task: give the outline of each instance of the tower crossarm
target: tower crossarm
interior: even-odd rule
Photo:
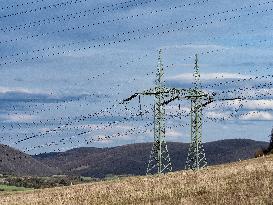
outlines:
[[[128,102],[140,95],[143,95],[150,96],[163,94],[167,97],[177,95],[182,96],[187,94],[187,89],[181,89],[171,88],[167,88],[163,87],[163,89],[159,90],[155,87],[142,92],[137,92],[122,101],[121,104]]]
[[[196,89],[192,88],[187,89],[183,89],[171,88],[169,91],[169,92],[171,95],[171,97],[167,100],[165,100],[162,104],[162,105],[166,105],[176,100],[181,100],[185,99],[188,100],[201,99],[204,101],[206,101],[211,102],[213,99],[213,93],[212,95],[204,92],[200,90],[196,91]]]
[[[120,103],[123,104],[130,101],[140,95],[155,95],[156,93],[154,88],[150,89],[149,89],[145,91],[141,92],[137,92],[132,95],[129,97],[125,99]]]
[[[223,101],[228,101],[239,100],[243,100],[244,98],[237,97],[235,98],[225,98],[219,99],[213,98],[209,98],[208,101],[202,104],[202,107],[204,107],[214,102]]]

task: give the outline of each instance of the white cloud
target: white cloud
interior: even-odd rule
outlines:
[[[94,130],[92,129],[96,130],[99,129],[97,130],[105,128],[105,125],[97,124],[85,124],[77,126],[80,127],[83,129],[89,130],[91,129]],[[75,126],[70,126],[72,128]]]
[[[241,103],[242,103],[245,110],[246,109],[272,109],[273,107],[273,100],[266,100],[260,99],[262,100],[253,100],[243,101],[243,104],[242,102],[240,103],[237,101],[235,102],[238,107]]]
[[[273,100],[268,99],[250,100],[241,100],[237,99],[239,100],[227,101],[220,102],[222,101],[215,102],[214,106],[215,105],[217,105],[216,108],[217,110],[217,106],[224,107],[227,109],[230,108],[234,109],[238,109],[241,106],[242,109],[247,110],[255,110],[272,109],[273,107]],[[210,107],[209,109],[211,109]]]
[[[220,119],[224,118],[225,119],[229,117],[230,117],[230,113],[228,112],[220,112],[214,111],[210,111],[205,113],[207,117],[212,118]]]
[[[271,113],[267,112],[266,112],[253,111],[249,112],[245,114],[240,116],[241,121],[242,120],[251,121],[269,121],[273,120],[273,115]]]
[[[173,45],[160,47],[163,49],[186,49],[184,48],[193,49],[229,49],[220,45],[212,44],[184,44],[182,45]]]
[[[15,88],[7,87],[0,87],[0,93],[3,94],[10,92],[18,92],[27,93],[29,94],[34,93],[30,90],[25,88],[19,87],[13,87]]]
[[[174,129],[175,128],[169,129],[171,128],[167,128],[166,131],[166,141],[169,142],[167,141],[180,142],[186,142],[188,143],[190,138],[190,134],[189,132],[184,130],[185,131],[183,131],[178,128]]]
[[[206,81],[210,80],[221,79],[221,80],[228,79],[248,79],[252,77],[251,75],[246,75],[235,73],[224,72],[222,73],[201,73],[201,79]],[[172,77],[170,77],[166,80],[178,81],[187,82],[192,82],[194,78],[193,75],[193,73],[183,73]]]
[[[166,135],[165,133],[166,137],[181,137],[182,135],[182,133],[176,130],[166,130]]]
[[[19,114],[10,114],[12,115],[7,115],[6,117],[6,121],[11,122],[29,122],[34,120],[34,116],[33,115]]]
[[[48,92],[38,89],[30,89],[22,87],[1,87],[0,85],[0,94],[4,95],[6,94],[13,93],[29,95],[49,95],[53,96],[52,92]],[[56,97],[58,97],[57,95]]]
[[[254,98],[258,96],[267,96],[272,97],[273,89],[273,88],[265,88],[257,89],[253,88],[255,89],[245,90],[241,93],[245,96],[249,96],[248,97]]]

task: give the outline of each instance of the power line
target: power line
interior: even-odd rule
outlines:
[[[41,37],[54,34],[57,34],[68,31],[73,31],[78,29],[82,29],[89,28],[95,25],[95,23],[91,24],[87,24],[79,26],[71,27],[55,31],[44,33],[34,34],[27,36],[17,38],[3,41],[0,41],[0,44],[18,41],[21,40],[25,40],[33,38]],[[126,35],[138,32],[155,29],[161,28],[171,25],[180,24],[189,21],[194,20],[198,20],[198,18],[194,17],[196,18],[192,18],[178,21],[169,23],[167,24],[156,25],[151,27],[147,27],[143,29],[138,29],[124,32],[108,36],[102,37],[103,40]],[[250,8],[253,6],[251,5],[247,6],[245,6],[238,9],[239,8],[224,11],[211,13],[212,14],[202,16],[201,18],[203,19],[204,18],[205,19],[212,16],[219,15],[227,13],[241,10],[245,9]],[[262,4],[257,4],[260,6],[272,3],[273,1],[269,2],[266,2]],[[256,15],[257,14],[263,11],[268,11],[268,9],[264,10],[262,10],[257,13],[256,11]],[[191,27],[187,27],[185,28],[189,28]],[[226,18],[225,21],[227,20]]]
[[[7,32],[25,29],[43,25],[48,24],[54,23],[62,21],[73,20],[77,18],[81,18],[84,17],[101,13],[105,13],[105,11],[114,11],[118,9],[116,8],[115,8],[111,10],[105,10],[97,12],[92,12],[97,9],[93,9],[85,10],[80,12],[65,14],[65,15],[48,18],[19,25],[2,28],[0,30],[4,31],[2,32]],[[204,0],[202,1],[198,1],[194,3],[190,3],[182,5],[175,6],[164,9],[156,9],[148,12],[144,12],[137,14],[132,15],[109,20],[102,21],[92,24],[93,26],[98,25],[102,25],[108,23],[113,23],[119,21],[128,20],[147,15],[157,14],[161,12],[168,11],[170,11],[188,6],[195,5],[207,2],[210,0]],[[126,8],[134,6],[142,5],[154,2],[156,2],[159,0],[151,0],[143,2],[137,3],[133,5],[127,5]]]
[[[89,132],[82,132],[84,133],[79,133],[81,134],[85,134]],[[62,139],[61,141],[62,143],[64,139]],[[53,142],[49,144],[50,146]],[[119,133],[118,136],[120,136]],[[40,148],[39,145],[38,147]],[[108,138],[107,136],[106,138]],[[70,138],[69,137],[69,139],[70,139]],[[55,144],[56,146],[56,143]]]
[[[18,59],[18,60],[1,63],[0,66],[2,66],[15,63],[19,63],[30,60],[35,60],[42,59],[48,57],[61,55],[66,54],[72,52],[84,51],[88,49],[95,48],[99,48],[105,46],[114,45],[134,40],[138,40],[150,37],[152,37],[160,35],[165,35],[173,32],[186,30],[187,29],[197,28],[202,26],[206,26],[212,24],[220,22],[222,22],[243,17],[240,15],[231,17],[215,20],[210,21],[203,23],[193,25],[175,29],[172,29],[164,31],[160,31],[155,33],[149,34],[145,34],[141,36],[133,37],[125,39],[117,40],[113,40],[111,41],[87,46],[71,50],[64,51],[60,51],[55,53],[51,53],[46,55],[37,56],[27,59]],[[63,48],[69,46],[76,45],[85,42],[89,42],[97,39],[92,39],[92,40],[77,42],[59,45],[30,51],[19,53],[12,55],[13,57],[16,56],[38,52],[43,52],[48,51],[52,49],[59,48]],[[125,36],[123,35],[133,34],[133,33],[141,31],[139,28],[138,30],[134,30],[114,35],[112,37]],[[253,15],[270,11],[272,11],[273,9],[269,9],[262,10],[255,12],[247,13],[247,16]],[[149,28],[156,29],[160,27],[163,27],[167,24],[163,24],[161,25],[153,26],[145,29],[149,31]],[[101,37],[104,39],[109,38],[112,36],[105,36],[107,37]],[[216,49],[217,52],[221,49]],[[229,10],[225,11],[223,12],[229,12]],[[218,11],[217,15],[221,13],[219,12]],[[208,54],[209,54],[209,52],[205,52]],[[205,54],[206,53],[201,53],[201,54]],[[237,9],[233,9],[233,11],[235,10]],[[175,24],[177,23],[179,22],[175,22]],[[248,6],[251,7],[253,6]]]
[[[2,16],[0,16],[0,19],[16,16],[26,14],[37,12],[38,12],[50,9],[55,8],[61,7],[74,4],[78,3],[87,2],[87,0],[69,0],[71,1],[60,2],[62,3],[53,4],[49,5],[36,8],[28,10],[18,12],[4,15]]]
[[[17,8],[23,6],[28,6],[32,4],[40,3],[46,1],[44,0],[35,0],[35,1],[20,3],[12,5],[8,5],[8,6],[1,7],[1,10],[9,9],[13,8]]]
[[[248,79],[250,80],[259,79],[263,79],[264,78],[266,79],[273,76],[270,75],[266,75],[268,76],[261,76],[258,78],[258,76]],[[265,87],[268,85],[273,84],[269,82],[269,83],[262,85],[256,85],[256,87]],[[83,116],[79,118],[82,119],[86,119],[91,117],[93,117],[89,115],[89,117],[87,117],[87,118]],[[229,91],[225,91],[223,92],[231,93],[237,90],[231,90]],[[255,87],[255,86],[250,87],[252,88],[245,88],[248,89],[254,89]],[[56,129],[51,130],[54,131],[54,132],[58,130],[60,131],[62,130]],[[219,85],[223,85],[221,81],[219,84]],[[242,80],[244,83],[245,79],[244,79],[239,79]],[[65,124],[67,125],[71,125],[71,123],[67,123],[69,124]],[[70,117],[69,120],[72,120]],[[77,120],[76,117],[75,120]],[[35,134],[34,137],[36,137]],[[214,85],[216,85],[215,83]],[[96,114],[95,115],[96,117]]]
[[[266,76],[262,76],[259,78],[263,79],[261,78],[267,78],[272,76],[270,75]],[[257,75],[255,78],[253,77],[254,78],[250,78],[250,81],[252,79],[258,79]],[[258,87],[261,87],[261,85],[258,85]],[[244,79],[241,80],[244,81]],[[220,83],[219,83],[220,85],[222,84]],[[266,86],[265,84],[264,86]],[[254,88],[253,86],[252,88]],[[229,92],[231,92],[230,90]]]
[[[66,128],[74,123],[74,121],[70,121],[53,129],[48,130],[44,132],[39,132],[38,134],[34,134],[33,132],[33,135],[17,141],[16,143],[18,143],[31,139],[46,135],[51,133],[52,132],[61,131],[62,128]],[[110,113],[110,110],[112,110],[118,106],[119,106],[119,103],[106,108],[106,109],[103,110],[103,109],[97,112],[86,115],[82,115],[78,118],[77,119],[78,122],[82,122],[86,120],[91,118],[96,117],[100,114],[105,113],[103,112]],[[129,119],[125,118],[121,121],[127,120]]]
[[[97,126],[97,128],[82,132],[74,135],[68,138],[63,138],[58,141],[55,141],[51,142],[41,145],[34,146],[34,147],[27,148],[23,151],[34,151],[32,150],[43,148],[52,146],[56,146],[64,144],[70,144],[72,143],[72,139],[75,139],[77,143],[79,140],[77,137],[91,133],[97,130],[102,130],[99,128]],[[81,145],[83,145],[87,144],[87,145],[93,142],[94,142],[111,139],[115,137],[119,137],[128,135],[129,134],[137,134],[144,133],[150,130],[146,129],[143,131],[137,131],[137,127],[135,127],[130,129],[124,133],[119,132],[114,134],[108,135],[110,134],[105,135],[105,137],[96,136],[98,137],[96,139],[92,138],[91,140],[84,139],[84,144]],[[122,121],[116,122],[118,121],[113,121],[115,122],[112,122],[111,126],[105,125],[102,129],[104,129],[115,125],[120,126],[116,123],[120,123]],[[146,128],[152,125],[153,123],[154,122],[150,123],[151,122],[147,123],[143,126],[142,127]],[[176,117],[182,117],[180,116],[170,115],[170,118],[166,118],[168,119]],[[191,124],[187,124],[183,125],[178,125],[183,127]],[[188,114],[183,117],[185,117],[189,116],[189,114]],[[145,114],[147,113],[145,112],[144,112]],[[76,145],[79,146],[79,144]],[[165,127],[168,128],[170,127]]]
[[[78,99],[64,100],[56,101],[56,103],[73,103],[78,100],[82,100],[86,99],[87,96],[86,96],[83,98],[79,97]],[[32,114],[36,114],[47,111],[52,111],[53,109],[54,108],[47,108],[49,109],[44,109],[36,111],[32,111]],[[107,72],[104,72],[100,74],[87,79],[88,80],[93,80],[96,78],[101,77]],[[124,65],[128,65],[131,63],[135,63],[137,61],[135,60],[131,60],[124,63],[125,64],[118,67],[122,68],[120,67],[125,67]],[[47,122],[41,122],[43,121],[29,123],[32,125],[38,125],[39,123],[43,124],[48,123],[48,119]],[[132,78],[132,79],[123,83],[123,84],[128,83],[135,81],[136,81],[136,78]],[[58,105],[60,106],[55,106],[54,109],[58,110],[62,107],[63,104]],[[145,73],[145,76],[148,76],[154,73],[153,71],[151,72],[149,72]],[[75,118],[68,117],[69,122],[70,121],[74,119],[75,120],[77,120],[77,117]],[[137,58],[138,61],[149,55],[145,54],[142,58]],[[56,118],[52,118],[51,121],[56,122],[57,119]],[[119,84],[115,87],[118,88],[120,87],[122,83],[117,83]],[[34,102],[32,100],[27,100],[26,103]],[[15,124],[21,128],[22,126],[18,123]],[[91,94],[93,95],[87,95],[91,97],[97,94]],[[62,117],[61,117],[61,120],[66,119]],[[31,108],[31,106],[26,106],[29,108]],[[111,100],[109,100],[109,103],[111,103]],[[11,124],[12,128],[14,128],[13,124],[12,126]],[[3,129],[7,128],[3,126]],[[57,123],[62,123],[60,120],[60,122]],[[13,107],[14,109],[15,111],[15,107]],[[112,88],[109,89],[113,89],[113,86]],[[37,107],[37,105],[34,106]],[[24,113],[27,114],[27,112]],[[86,102],[85,104],[87,105]],[[109,71],[108,73],[110,73]]]

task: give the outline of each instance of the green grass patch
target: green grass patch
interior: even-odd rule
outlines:
[[[34,190],[31,188],[19,187],[7,185],[1,185],[0,183],[0,192],[4,192],[5,191],[9,192],[18,191],[23,191]]]

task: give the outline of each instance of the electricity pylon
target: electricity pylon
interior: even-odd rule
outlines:
[[[207,165],[204,148],[202,142],[202,112],[204,107],[214,101],[214,93],[212,94],[205,93],[202,89],[200,79],[200,73],[198,63],[198,57],[196,53],[195,58],[195,64],[193,76],[194,76],[194,84],[193,88],[186,89],[182,89],[172,88],[175,90],[174,95],[170,100],[163,103],[167,104],[177,99],[186,99],[191,101],[191,109],[190,113],[191,119],[191,140],[187,158],[185,169],[197,170],[203,168]]]
[[[153,145],[148,164],[146,174],[153,174],[157,173],[159,174],[168,172],[172,171],[172,167],[165,138],[165,108],[163,102],[165,101],[165,97],[168,96],[169,90],[165,86],[165,81],[163,80],[164,72],[162,60],[161,56],[162,54],[162,50],[160,50],[159,53],[158,63],[156,75],[156,83],[155,87],[146,91],[140,93],[136,93],[127,99],[124,100],[123,103],[129,101],[135,97],[139,95],[143,95],[154,96],[154,140]]]
[[[172,171],[172,167],[165,138],[165,108],[163,104],[162,106],[162,102],[164,102],[164,95],[166,91],[165,83],[163,79],[163,77],[164,73],[161,55],[162,50],[159,51],[158,66],[156,76],[157,78],[156,83],[156,87],[154,88],[155,94],[154,93],[155,98],[154,111],[154,141],[147,169],[146,174],[157,172],[158,174],[163,173],[168,171]]]
[[[188,153],[185,169],[189,169],[196,170],[203,168],[207,165],[204,148],[202,142],[202,112],[204,101],[207,101],[207,99],[211,100],[212,98],[202,91],[202,89],[200,79],[200,75],[198,63],[198,59],[197,54],[195,60],[194,75],[193,73],[194,79],[194,88],[190,90],[189,89],[189,94],[188,99],[192,100],[191,101],[191,141]]]
[[[194,84],[193,88],[188,90],[188,95],[183,98],[191,100],[191,113],[190,111],[191,119],[191,140],[186,163],[185,169],[198,170],[204,168],[207,164],[204,148],[202,141],[202,124],[203,108],[209,104],[216,101],[227,101],[240,99],[242,98],[235,98],[215,99],[215,93],[210,94],[203,91],[200,80],[200,73],[198,63],[198,57],[196,53],[195,57],[194,78]]]
[[[226,101],[239,99],[241,98],[237,98],[217,99],[215,97],[216,93],[207,93],[202,90],[200,79],[200,73],[198,63],[198,57],[196,53],[195,58],[195,64],[193,76],[194,76],[194,84],[193,88],[185,89],[180,89],[172,88],[175,89],[174,95],[176,95],[169,100],[163,103],[167,104],[177,99],[186,99],[191,101],[191,109],[190,113],[191,117],[191,140],[186,163],[185,169],[198,170],[204,168],[207,164],[207,162],[205,154],[204,147],[202,143],[202,122],[203,108],[209,104],[216,101]]]
[[[163,51],[159,50],[159,63],[157,68],[156,81],[156,87],[146,91],[134,94],[130,97],[124,100],[123,103],[127,102],[140,95],[149,95],[155,97],[154,112],[154,141],[147,169],[147,174],[154,173],[162,173],[173,170],[172,168],[165,138],[165,105],[166,105],[173,101],[185,99],[191,101],[191,141],[185,168],[188,169],[197,170],[203,168],[207,165],[204,148],[202,142],[202,112],[204,107],[215,101],[215,93],[210,94],[203,91],[201,86],[198,62],[198,55],[195,56],[194,79],[194,84],[193,88],[185,89],[181,88],[167,88],[163,79],[164,72],[161,55]],[[233,100],[241,98],[235,98],[231,99],[219,99],[216,101]]]
[[[154,173],[162,173],[173,170],[172,168],[165,138],[165,110],[164,106],[173,101],[185,99],[191,101],[191,109],[190,113],[191,117],[191,140],[186,163],[185,169],[198,170],[204,168],[207,164],[204,148],[202,142],[202,122],[203,108],[215,101],[215,93],[210,94],[203,91],[200,80],[200,73],[198,63],[198,57],[196,53],[195,58],[195,64],[193,76],[194,76],[194,84],[193,88],[186,89],[180,88],[167,88],[163,79],[164,72],[161,55],[163,51],[159,50],[159,62],[156,75],[157,79],[155,88],[150,89],[141,93],[136,93],[123,101],[123,103],[127,102],[140,95],[149,95],[155,96],[154,113],[154,142],[147,169],[147,174]],[[221,101],[241,99],[242,98],[229,98],[225,99],[217,99],[217,101]]]
[[[205,93],[201,90],[200,80],[200,76],[198,64],[197,55],[196,56],[194,76],[195,77],[194,88],[186,89],[171,88],[167,88],[163,79],[164,73],[163,65],[161,56],[162,52],[160,49],[159,55],[157,71],[156,76],[156,87],[143,92],[133,94],[132,96],[124,100],[123,99],[123,103],[127,102],[140,95],[149,95],[155,97],[154,112],[154,141],[146,173],[149,174],[157,173],[159,174],[167,172],[172,170],[170,158],[168,151],[167,146],[165,139],[165,105],[169,104],[169,103],[178,99],[186,99],[191,100],[191,144],[188,157],[187,164],[187,169],[198,169],[204,167],[206,164],[205,156],[201,140],[202,119],[202,109],[203,105],[213,100],[211,96]],[[206,101],[204,104],[204,99]]]

